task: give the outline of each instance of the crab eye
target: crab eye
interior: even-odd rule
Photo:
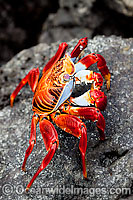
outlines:
[[[69,74],[65,74],[63,77],[64,82],[65,81],[69,81],[70,79],[70,78]]]

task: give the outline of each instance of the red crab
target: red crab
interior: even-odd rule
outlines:
[[[43,160],[40,166],[27,186],[25,191],[28,191],[34,181],[41,171],[48,165],[52,158],[59,145],[58,136],[57,132],[54,126],[50,121],[53,120],[54,123],[63,130],[79,138],[80,138],[79,147],[81,154],[83,170],[83,176],[87,179],[87,175],[85,161],[85,156],[87,145],[87,130],[85,125],[81,119],[86,119],[95,122],[99,131],[101,141],[104,140],[105,136],[104,132],[105,126],[105,121],[101,111],[105,109],[107,102],[107,98],[101,90],[100,90],[103,83],[103,79],[101,75],[102,74],[106,81],[107,89],[111,88],[110,87],[110,78],[111,76],[107,66],[105,59],[101,55],[93,53],[90,54],[77,61],[80,57],[81,52],[87,45],[88,40],[86,36],[85,38],[81,38],[71,53],[65,53],[68,46],[65,42],[60,44],[58,49],[56,53],[50,60],[46,65],[43,70],[41,79],[39,81],[39,69],[34,68],[23,78],[17,87],[11,95],[10,100],[10,105],[13,106],[14,100],[18,93],[24,85],[28,82],[34,94],[32,105],[32,109],[34,113],[31,124],[31,131],[30,135],[29,146],[26,151],[24,161],[22,166],[22,170],[25,171],[25,167],[27,159],[31,153],[36,142],[36,126],[39,121],[40,131],[42,135],[46,149],[48,153]],[[91,83],[91,89],[82,95],[75,98],[71,97],[72,92],[76,84],[82,83],[81,82]],[[89,68],[93,63],[97,63],[97,67],[100,69],[101,74],[88,70],[84,70]]]

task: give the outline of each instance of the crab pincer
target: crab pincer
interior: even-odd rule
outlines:
[[[80,61],[79,59],[79,62],[75,64],[76,70],[76,72],[80,71],[81,69],[83,70],[87,69],[93,64],[97,63],[97,66],[102,75],[106,81],[107,90],[111,89],[110,88],[110,81],[111,75],[107,66],[106,63],[105,59],[99,54],[92,53],[90,54],[89,54],[81,59]]]

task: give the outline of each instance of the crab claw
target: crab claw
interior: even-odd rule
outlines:
[[[75,71],[76,73],[82,70],[88,69],[92,64],[97,63],[97,66],[101,73],[104,78],[105,78],[108,91],[110,88],[110,79],[111,75],[107,66],[106,63],[105,59],[99,54],[92,53],[79,60],[80,61],[75,64]]]
[[[101,111],[105,110],[105,109],[107,105],[107,96],[105,96],[104,92],[99,91],[101,90],[95,89],[94,90],[90,90],[90,95],[92,100],[93,99],[95,103],[95,106],[101,110]]]
[[[107,90],[111,89],[110,88],[110,81],[111,75],[107,66],[106,63],[105,59],[103,58],[104,57],[99,54],[96,54],[96,55],[98,58],[97,66],[101,73],[105,79],[106,80]]]
[[[91,65],[97,62],[98,62],[98,60],[97,56],[93,53],[89,54],[78,61],[75,65],[75,71],[76,73],[82,70],[88,69]]]
[[[101,110],[101,111],[105,110],[105,109],[107,105],[107,96],[105,96],[104,92],[101,92],[103,91],[96,89],[92,89],[94,90],[90,90],[85,93],[82,95],[78,97],[72,98],[74,97],[70,97],[70,102],[75,105],[82,106],[88,106],[92,105]]]
[[[95,86],[97,89],[101,89],[101,88],[103,84],[103,79],[101,74],[99,73],[94,72],[94,76],[93,74]]]

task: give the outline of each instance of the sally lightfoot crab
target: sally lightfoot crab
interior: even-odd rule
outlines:
[[[45,66],[42,72],[42,75],[39,81],[39,69],[34,68],[23,78],[17,87],[11,95],[10,100],[10,105],[13,106],[14,100],[18,93],[24,85],[28,82],[34,94],[32,104],[33,116],[31,124],[31,131],[30,135],[29,146],[26,151],[24,161],[22,166],[22,170],[26,172],[26,167],[25,169],[27,159],[31,153],[36,142],[36,126],[39,122],[40,131],[42,135],[45,146],[48,153],[43,160],[41,164],[26,188],[26,191],[28,191],[34,181],[41,171],[48,165],[52,158],[59,145],[58,136],[57,132],[54,126],[51,122],[51,120],[59,127],[63,130],[73,135],[78,138],[80,138],[79,147],[81,153],[83,172],[83,176],[87,179],[87,174],[85,160],[85,156],[87,145],[87,130],[85,125],[82,121],[82,119],[90,120],[96,123],[100,135],[100,139],[103,140],[105,139],[104,128],[105,130],[105,121],[101,111],[105,109],[107,104],[107,98],[101,90],[103,83],[102,75],[106,81],[107,89],[111,88],[110,87],[110,73],[107,66],[104,58],[99,54],[92,53],[80,59],[80,55],[82,51],[87,45],[87,37],[86,37],[79,40],[78,44],[76,45],[71,53],[65,53],[68,46],[65,42],[60,44],[58,49],[56,53]],[[87,92],[82,95],[78,97],[74,98],[71,95],[76,84],[79,84],[83,82],[91,84],[91,88]],[[97,63],[97,66],[101,73],[101,74],[89,70],[85,70],[95,63]]]

